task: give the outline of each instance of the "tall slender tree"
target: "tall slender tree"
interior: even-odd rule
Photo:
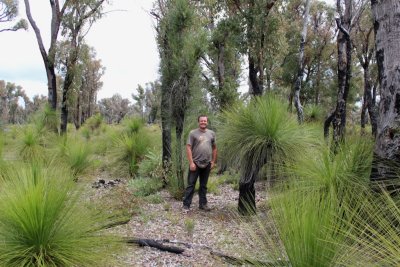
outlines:
[[[373,78],[375,73],[371,70],[371,63],[373,63],[375,50],[374,39],[374,32],[372,18],[372,13],[370,9],[365,8],[359,20],[355,25],[354,30],[354,36],[352,41],[356,56],[363,70],[364,89],[361,113],[361,127],[364,131],[367,120],[367,111],[369,116],[372,130],[372,135],[376,137],[377,121],[378,114],[377,112],[376,103],[373,91],[376,90],[375,78]]]
[[[266,44],[268,31],[268,17],[273,7],[279,1],[275,0],[228,0],[228,4],[231,10],[237,14],[242,20],[243,30],[244,35],[243,52],[247,55],[248,65],[248,74],[250,85],[250,89],[249,91],[252,95],[257,96],[262,95],[264,91],[265,71],[265,53],[264,49]]]
[[[199,67],[199,60],[203,52],[204,35],[198,26],[200,25],[195,11],[195,7],[189,2],[185,0],[170,0],[165,5],[159,7],[165,9],[163,16],[159,23],[158,39],[161,62],[161,105],[162,109],[161,111],[163,138],[163,162],[170,160],[171,155],[170,150],[171,124],[170,117],[174,119],[176,139],[176,149],[175,153],[176,163],[176,175],[179,189],[184,189],[182,158],[183,153],[182,144],[182,138],[186,113],[188,108],[188,101],[191,95],[190,87],[193,80],[198,73]]]
[[[40,52],[43,60],[46,72],[48,85],[48,101],[50,106],[56,111],[57,105],[57,80],[55,71],[56,63],[56,48],[62,19],[64,15],[66,8],[73,0],[65,0],[64,4],[60,6],[59,0],[50,0],[51,14],[52,15],[51,22],[50,41],[50,45],[48,51],[46,51],[41,33],[39,28],[37,25],[35,20],[32,15],[29,0],[24,0],[27,18],[35,33]]]
[[[308,23],[309,13],[311,2],[310,0],[306,0],[305,4],[304,13],[303,30],[302,28],[298,60],[298,71],[296,80],[294,88],[294,101],[297,112],[298,121],[299,123],[303,123],[304,119],[303,108],[300,99],[301,86],[303,78],[304,70],[304,66],[303,62],[304,56],[304,52],[307,34]]]
[[[347,99],[349,94],[352,62],[352,46],[350,34],[351,30],[351,21],[353,13],[352,12],[353,5],[352,0],[344,0],[344,7],[342,4],[342,0],[337,0],[336,7],[340,17],[336,18],[336,23],[339,30],[337,41],[337,51],[338,55],[337,64],[337,70],[338,86],[336,107],[332,114],[325,120],[324,127],[324,134],[327,138],[329,131],[330,123],[333,127],[333,142],[335,147],[344,140],[345,130],[346,125]]]
[[[83,1],[73,1],[68,7],[64,15],[64,18],[62,22],[63,30],[63,34],[68,40],[70,47],[66,63],[66,70],[63,87],[61,110],[61,124],[60,126],[61,134],[65,134],[67,130],[68,114],[68,94],[73,86],[79,54],[80,49],[83,43],[84,38],[93,23],[102,16],[101,10],[106,0],[87,0]]]

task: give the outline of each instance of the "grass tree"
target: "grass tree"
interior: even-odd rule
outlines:
[[[287,112],[284,104],[276,97],[272,95],[254,98],[248,105],[241,104],[223,114],[223,123],[219,130],[219,134],[224,151],[224,155],[234,161],[236,161],[240,164],[241,172],[241,176],[239,184],[239,211],[244,214],[255,212],[255,189],[254,184],[257,179],[260,170],[267,162],[272,161],[276,164],[282,164],[289,161],[303,152],[318,139],[314,131],[298,124],[293,116]]]
[[[286,254],[292,266],[334,266],[344,253],[345,245],[349,244],[348,237],[352,232],[355,212],[363,209],[365,205],[369,179],[370,166],[372,159],[372,142],[367,139],[350,140],[338,148],[337,154],[333,154],[329,147],[324,144],[285,167],[288,181],[284,183],[271,194],[271,204],[273,217]]]
[[[0,266],[98,266],[101,261],[106,260],[117,244],[116,239],[101,232],[102,227],[108,223],[106,217],[96,215],[82,204],[81,193],[68,175],[69,171],[59,167],[45,168],[35,165],[28,166],[24,165],[10,166],[1,174],[2,184],[0,198],[0,207],[1,211],[0,218]]]
[[[143,126],[143,124],[140,118],[129,118],[124,120],[122,132],[113,136],[113,144],[110,152],[112,157],[114,160],[114,164],[116,168],[121,175],[127,175],[134,178],[137,173],[139,166],[139,162],[144,159],[146,154],[150,148],[151,142],[150,135]]]
[[[205,36],[199,26],[201,23],[195,12],[195,8],[189,1],[181,0],[169,0],[164,8],[163,17],[159,20],[158,37],[161,62],[161,74],[162,88],[161,98],[162,106],[161,113],[163,133],[163,161],[169,161],[171,158],[171,122],[169,117],[172,117],[175,124],[176,142],[176,150],[175,157],[177,161],[175,165],[177,171],[176,175],[180,189],[184,189],[182,162],[183,147],[182,144],[182,138],[184,127],[185,117],[188,107],[188,101],[191,95],[191,88],[193,79],[198,75],[199,65],[199,60],[203,52]]]

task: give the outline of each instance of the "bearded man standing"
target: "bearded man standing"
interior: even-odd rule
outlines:
[[[188,182],[183,199],[183,209],[186,213],[190,208],[195,189],[195,185],[198,177],[200,177],[199,198],[199,209],[207,211],[211,210],[207,203],[206,195],[207,191],[207,184],[210,171],[215,165],[217,157],[216,137],[214,131],[207,129],[208,121],[208,117],[204,115],[200,115],[198,118],[198,128],[191,131],[188,137],[186,148],[187,157],[189,162]]]

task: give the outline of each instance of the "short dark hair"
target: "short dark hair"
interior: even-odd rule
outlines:
[[[198,117],[198,121],[199,123],[199,119],[202,117],[206,117],[208,122],[208,116],[206,115],[199,115]]]

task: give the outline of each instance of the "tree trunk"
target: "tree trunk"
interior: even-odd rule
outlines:
[[[79,91],[78,93],[76,109],[75,120],[75,127],[78,131],[81,126],[82,120],[82,103],[81,105],[82,99],[82,93]]]
[[[249,78],[251,86],[251,94],[255,96],[259,96],[262,95],[263,91],[262,84],[259,82],[257,74],[259,70],[257,68],[255,63],[255,59],[253,56],[249,55],[248,59],[249,63]]]
[[[178,188],[182,190],[182,193],[184,190],[184,177],[183,172],[184,174],[183,167],[183,159],[182,155],[183,153],[182,138],[184,122],[184,112],[180,113],[180,118],[177,118],[176,123],[176,162],[176,171]]]
[[[250,155],[247,159],[246,165],[242,169],[242,173],[241,178],[239,184],[239,190],[238,211],[243,215],[252,215],[256,213],[255,190],[255,181],[257,180],[258,174],[261,168],[264,164],[257,162],[252,162],[254,161]]]
[[[310,4],[310,0],[306,0],[305,7],[305,11],[303,24],[303,28],[301,34],[301,38],[299,51],[298,66],[298,70],[297,77],[295,82],[294,91],[294,103],[297,111],[297,115],[299,124],[302,124],[304,120],[303,108],[301,104],[300,98],[301,86],[303,78],[304,70],[304,66],[303,62],[304,56],[304,51],[307,34],[307,27],[309,14]]]
[[[334,151],[336,151],[336,147],[343,141],[345,136],[347,99],[350,87],[351,69],[351,57],[352,49],[350,37],[350,26],[352,10],[352,0],[345,0],[345,12],[342,16],[341,0],[337,0],[337,10],[341,17],[335,20],[339,29],[339,33],[337,39],[338,63],[338,89],[336,109],[332,115],[325,121],[324,128],[325,128],[324,133],[328,133],[327,129],[327,123],[332,123],[333,129],[333,143]]]
[[[164,173],[163,174],[163,180],[165,186],[167,183],[167,173],[170,171],[171,161],[171,114],[172,106],[170,94],[170,90],[169,86],[166,81],[163,81],[161,91],[161,107],[160,111],[161,115],[162,137],[162,157]]]
[[[400,4],[398,0],[389,0],[383,1],[371,0],[371,4],[374,18],[374,25],[376,40],[376,58],[378,66],[379,80],[381,88],[380,113],[377,130],[377,137],[374,152],[374,159],[371,174],[371,181],[380,181],[389,180],[398,176],[400,157],[400,136],[399,132],[400,128],[400,33]]]
[[[65,9],[65,5],[70,1],[65,1],[64,6],[61,11],[59,5],[58,1],[50,1],[51,8],[52,12],[51,29],[51,34],[50,47],[48,53],[46,51],[44,47],[42,38],[40,30],[37,26],[35,21],[31,15],[30,4],[29,0],[24,0],[27,18],[31,25],[35,33],[39,48],[44,64],[46,72],[48,85],[48,101],[52,109],[56,110],[57,106],[57,85],[55,71],[55,49],[62,16]]]
[[[239,183],[239,195],[238,210],[240,214],[245,215],[251,215],[256,213],[255,192],[254,181],[250,181],[252,182],[244,183]]]
[[[367,122],[367,111],[370,118],[370,122],[372,130],[372,134],[375,138],[376,134],[377,124],[377,114],[374,100],[372,94],[371,80],[370,77],[369,62],[365,62],[364,67],[363,65],[364,75],[364,96],[361,114],[361,128],[364,129]]]

